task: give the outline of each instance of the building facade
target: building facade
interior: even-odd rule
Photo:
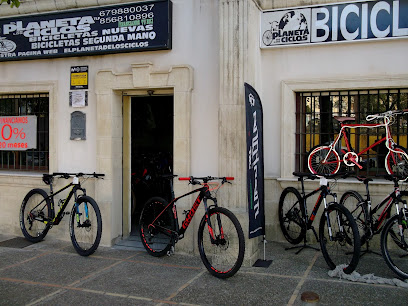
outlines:
[[[75,1],[27,0],[18,8],[0,7],[0,22],[4,21],[0,37],[13,31],[17,35],[32,35],[30,53],[10,55],[4,51],[0,63],[0,104],[12,101],[40,100],[46,103],[47,136],[35,153],[4,153],[0,173],[0,206],[5,213],[0,217],[0,230],[5,233],[20,235],[19,210],[24,195],[32,188],[44,187],[40,176],[44,172],[100,172],[106,175],[105,180],[89,181],[84,185],[100,206],[103,219],[102,245],[111,246],[132,232],[132,174],[135,163],[135,143],[143,143],[142,138],[136,138],[140,130],[149,126],[143,106],[146,100],[153,98],[170,103],[168,125],[157,131],[160,120],[156,117],[156,132],[173,131],[168,138],[158,140],[170,144],[172,171],[180,176],[235,176],[234,184],[221,189],[218,201],[237,215],[246,234],[248,229],[246,174],[245,113],[244,82],[250,83],[258,92],[262,100],[264,116],[265,192],[266,240],[282,240],[277,213],[280,193],[284,187],[298,184],[291,172],[305,170],[304,156],[311,147],[305,140],[313,120],[322,120],[325,97],[330,96],[332,101],[353,101],[355,96],[382,94],[398,96],[398,106],[405,105],[408,80],[406,55],[407,41],[406,1],[372,1],[351,5],[346,1],[323,1],[212,0],[132,1],[94,0]],[[57,49],[49,41],[38,37],[52,37],[50,24],[17,24],[16,19],[27,16],[41,20],[63,20],[70,13],[88,16],[84,11],[97,8],[124,15],[126,5],[135,8],[160,2],[171,3],[170,18],[171,28],[164,44],[152,49],[133,45],[135,50],[110,50],[106,53],[90,52],[81,54],[84,42],[96,37],[125,37],[136,25],[133,20],[110,20],[114,25],[100,35],[68,38],[65,47],[69,56],[50,54],[43,51]],[[192,254],[196,247],[196,230],[200,217],[195,222],[178,248]],[[258,258],[262,249],[260,238],[246,240],[246,259],[250,263]],[[73,138],[71,124],[72,114],[77,111],[85,115],[86,129]],[[67,219],[48,234],[69,240]],[[86,67],[87,83],[73,83],[74,67]],[[302,113],[301,100],[307,103],[319,96],[315,110]],[[175,181],[176,195],[190,189],[185,183]],[[61,27],[81,26],[80,17],[69,23],[60,21]],[[338,115],[349,115],[352,102],[347,102]],[[146,120],[139,129],[132,126],[135,116]],[[192,198],[180,202],[179,210],[189,209]],[[262,39],[270,24],[273,41]],[[387,185],[380,182],[375,195],[380,196]],[[339,183],[336,191],[342,193],[350,183]],[[305,122],[303,131],[297,124],[301,115]],[[378,19],[388,20],[386,26],[375,24]],[[76,46],[69,46],[69,39],[75,45],[75,38],[82,40]],[[107,15],[98,15],[107,23]],[[333,104],[329,113],[336,113]],[[337,24],[347,26],[343,31]],[[286,20],[289,25],[279,23]]]

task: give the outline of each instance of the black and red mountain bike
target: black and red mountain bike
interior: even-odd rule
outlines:
[[[245,247],[245,240],[241,225],[235,215],[225,208],[217,206],[216,192],[226,183],[235,178],[229,177],[186,177],[178,179],[188,181],[193,185],[200,185],[202,186],[179,197],[175,198],[173,189],[172,180],[175,175],[168,175],[173,199],[170,203],[161,197],[154,197],[148,200],[143,209],[140,219],[140,234],[143,245],[149,254],[157,257],[174,254],[174,245],[183,237],[199,206],[203,201],[205,213],[201,220],[198,230],[198,247],[201,258],[205,266],[211,274],[219,278],[227,278],[233,276],[240,268],[244,259]],[[197,192],[198,195],[190,210],[184,212],[186,216],[180,227],[178,220],[176,205],[176,201]],[[208,200],[212,202],[210,206]]]

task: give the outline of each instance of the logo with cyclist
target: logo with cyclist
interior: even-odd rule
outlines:
[[[0,37],[0,53],[9,53],[13,52],[16,48],[17,47],[16,43],[12,41],[7,39],[4,37]]]
[[[308,10],[301,9],[297,10],[268,12],[263,25],[264,30],[262,37],[262,42],[263,46],[283,45],[301,43],[310,41],[310,33],[309,29],[310,17],[310,11]]]

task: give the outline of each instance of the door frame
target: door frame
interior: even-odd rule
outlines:
[[[172,155],[174,156],[175,153],[174,142],[175,137],[174,132],[174,93],[173,89],[155,89],[154,91],[150,89],[145,90],[129,91],[123,94],[123,227],[123,237],[125,238],[129,236],[131,231],[132,216],[131,215],[131,177],[132,167],[131,160],[132,154],[131,143],[132,135],[131,131],[132,129],[131,125],[132,111],[132,98],[138,98],[154,96],[167,96],[173,98],[173,150]],[[172,165],[173,169],[174,165]]]
[[[130,220],[129,210],[130,206],[130,163],[122,158],[126,153],[129,157],[130,144],[124,141],[126,134],[130,132],[130,128],[123,128],[130,124],[130,120],[125,118],[124,114],[128,112],[130,107],[130,97],[141,93],[146,94],[147,90],[162,91],[172,91],[174,99],[174,137],[173,172],[183,175],[190,175],[191,163],[191,107],[193,84],[193,68],[188,65],[171,66],[166,70],[157,70],[151,62],[132,64],[129,72],[117,73],[112,70],[100,70],[97,74],[95,79],[97,112],[97,162],[98,170],[106,174],[105,179],[96,185],[97,200],[104,214],[104,233],[102,239],[102,243],[113,245],[116,241],[129,234]],[[184,190],[183,185],[175,181],[174,188],[176,192]]]

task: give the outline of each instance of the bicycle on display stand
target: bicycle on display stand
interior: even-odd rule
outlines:
[[[201,258],[206,268],[212,275],[223,279],[233,276],[240,268],[244,259],[245,247],[244,233],[238,220],[234,214],[225,208],[217,206],[216,192],[225,184],[235,178],[229,177],[183,177],[178,180],[187,181],[191,184],[202,186],[176,198],[175,199],[172,180],[177,175],[168,175],[173,199],[169,202],[160,197],[154,197],[148,200],[143,209],[140,219],[140,234],[142,242],[146,250],[150,255],[158,257],[174,254],[175,243],[182,239],[196,212],[201,202],[203,202],[205,211],[198,228],[198,247]],[[190,210],[184,211],[186,216],[180,228],[177,213],[176,202],[180,199],[195,193],[199,193]],[[210,200],[212,204],[208,205]]]
[[[408,192],[400,190],[400,186],[401,182],[399,176],[384,175],[384,178],[393,182],[394,186],[392,191],[379,204],[372,208],[369,187],[369,183],[373,179],[364,177],[355,177],[360,181],[364,183],[366,188],[366,195],[365,199],[357,192],[353,190],[346,191],[341,198],[340,203],[349,209],[357,223],[359,229],[361,240],[361,245],[366,244],[366,250],[362,250],[362,255],[369,253],[379,254],[369,249],[369,241],[377,234],[381,234],[381,249],[382,255],[389,267],[400,277],[406,279],[408,278],[408,211],[407,202],[401,196],[408,196]],[[391,217],[393,210],[395,206],[395,215]]]
[[[301,184],[301,193],[295,187],[288,187],[284,189],[280,197],[278,210],[280,226],[283,234],[288,242],[295,245],[300,243],[303,239],[304,245],[286,248],[286,250],[298,248],[297,254],[305,248],[314,248],[306,244],[306,237],[307,231],[311,229],[320,245],[323,256],[330,269],[332,269],[341,264],[347,264],[343,271],[348,274],[354,271],[358,264],[360,255],[360,238],[357,225],[351,213],[343,206],[338,204],[336,194],[330,190],[328,179],[334,178],[334,175],[322,175],[318,176],[314,174],[294,172],[293,175],[297,176]],[[320,187],[308,193],[305,192],[304,183],[305,178],[314,180],[320,178]],[[321,216],[319,226],[319,238],[313,226],[313,223],[322,202],[324,203],[324,210]],[[307,199],[312,196],[319,194],[310,217],[307,210]],[[326,196],[332,196],[335,201],[327,203]]]
[[[102,231],[102,217],[98,206],[95,200],[86,194],[86,189],[81,187],[81,178],[83,183],[90,178],[102,178],[105,174],[65,173],[55,173],[51,174],[43,174],[43,182],[49,186],[50,190],[49,195],[45,190],[37,188],[28,192],[22,203],[20,211],[20,227],[25,238],[34,243],[41,241],[52,227],[59,224],[65,215],[70,215],[69,226],[71,240],[74,247],[78,254],[85,256],[93,254],[98,247],[100,242]],[[54,177],[60,177],[66,179],[73,178],[71,182],[59,190],[54,193],[53,186]],[[71,189],[67,197],[59,200],[57,209],[54,199],[55,196],[70,187]],[[71,212],[64,212],[72,197],[74,197],[74,203]]]
[[[361,164],[361,156],[375,147],[383,143],[388,151],[385,157],[385,167],[388,174],[394,174],[403,177],[408,177],[408,151],[404,148],[395,143],[392,137],[390,126],[395,122],[398,115],[406,114],[408,110],[395,110],[366,116],[366,121],[379,120],[381,121],[378,123],[354,124],[349,122],[355,121],[355,117],[333,117],[342,124],[339,134],[331,144],[327,146],[323,145],[319,145],[311,150],[308,156],[308,167],[311,172],[315,174],[334,174],[338,172],[342,163],[349,167],[356,166],[361,169],[364,167]],[[380,128],[385,127],[385,136],[359,152],[355,152],[350,144],[348,133],[348,129],[367,128]],[[343,139],[345,143],[345,148],[341,147]]]

